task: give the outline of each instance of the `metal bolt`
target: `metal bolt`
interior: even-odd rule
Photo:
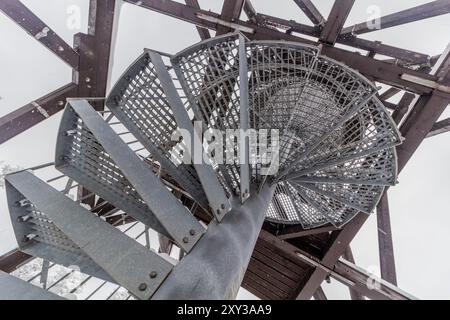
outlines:
[[[191,229],[189,232],[191,236],[194,236],[196,234],[195,230]]]
[[[138,288],[140,291],[145,291],[147,289],[147,285],[145,283],[141,283]]]
[[[183,243],[188,243],[189,241],[190,240],[186,237],[185,237],[182,239]]]
[[[61,106],[65,105],[64,104],[64,103],[61,99],[59,102],[58,100],[58,105]]]
[[[151,271],[149,275],[151,279],[153,279],[157,277],[157,272],[155,271]]]
[[[91,81],[90,77],[86,77],[85,80],[86,83],[89,83]]]
[[[219,216],[221,213],[220,209],[216,209],[218,210],[216,211]]]
[[[224,210],[226,206],[224,205],[226,204],[221,204],[221,209]]]

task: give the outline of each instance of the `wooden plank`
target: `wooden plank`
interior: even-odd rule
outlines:
[[[319,38],[320,41],[329,44],[334,45],[341,31],[354,3],[354,0],[335,0],[333,6]]]
[[[12,251],[11,251],[0,257],[0,270],[7,273],[11,273],[22,265],[28,262],[33,259],[35,258],[17,249],[16,249]]]
[[[259,276],[253,272],[252,271],[251,269],[248,269],[245,275],[246,279],[247,278],[262,291],[266,291],[264,292],[269,293],[275,299],[283,299],[287,298],[287,293],[273,286],[264,279]]]
[[[70,83],[66,85],[12,112],[0,118],[0,144],[14,137],[51,116],[64,108],[67,98],[76,96],[77,92],[77,85],[73,83]]]
[[[257,259],[267,265],[272,265],[278,272],[295,281],[299,281],[304,275],[304,269],[301,268],[287,259],[273,253],[262,247],[256,247],[252,255],[252,257]]]
[[[296,287],[294,282],[287,284],[286,278],[283,278],[283,276],[275,270],[269,268],[257,260],[253,258],[250,261],[248,268],[251,272],[257,275],[264,280],[273,287],[279,289],[277,290],[283,291],[286,296]]]
[[[252,266],[251,270],[259,270],[259,273],[267,274],[267,275],[275,280],[274,286],[278,286],[278,283],[280,288],[287,292],[289,292],[298,285],[298,278],[296,282],[284,274],[277,268],[273,265],[268,265],[260,260],[256,256],[252,256],[250,262]]]
[[[79,57],[76,51],[59,36],[38,17],[21,2],[18,0],[2,0],[0,3],[0,10],[26,31],[31,36],[37,40],[70,66],[74,69],[78,69]]]
[[[276,246],[272,240],[268,240],[267,238],[263,236],[263,232],[262,230],[258,240],[257,246],[258,245],[257,250],[267,255],[271,254],[275,257],[280,257],[282,258],[281,262],[289,268],[294,271],[298,268],[304,270],[309,269],[309,265],[294,257],[286,253],[286,251],[281,247]],[[264,231],[264,235],[268,232]],[[297,273],[300,275],[299,270]],[[279,258],[275,258],[275,260]]]
[[[276,296],[266,288],[261,286],[246,274],[243,279],[242,286],[244,288],[259,298],[265,300],[272,300],[276,299],[279,300],[280,298]]]

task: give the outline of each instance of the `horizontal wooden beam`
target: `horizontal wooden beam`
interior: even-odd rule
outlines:
[[[18,0],[0,0],[0,10],[20,26],[29,34],[41,43],[74,69],[78,69],[79,59],[78,53],[30,10]]]
[[[325,46],[321,49],[323,54],[338,61],[342,62],[352,68],[357,70],[372,80],[384,83],[419,94],[430,93],[433,89],[414,82],[402,79],[402,74],[407,74],[420,77],[426,80],[437,81],[437,77],[381,61],[353,52],[331,46]],[[213,30],[217,30],[218,24],[208,20],[220,20],[220,15],[213,12],[202,10],[198,10],[175,1],[167,0],[163,2],[155,0],[123,0],[127,2],[138,5],[144,8],[192,23]],[[233,23],[239,27],[252,30],[247,36],[252,39],[269,40],[281,40],[294,41],[307,44],[318,45],[317,42],[281,32],[249,22],[237,20]],[[200,18],[208,16],[210,19]]]
[[[439,1],[434,1],[385,16],[379,18],[379,25],[375,28],[372,23],[363,22],[350,26],[342,30],[342,34],[362,34],[389,28],[429,18],[436,16],[445,14],[450,12],[450,1],[446,0],[437,0]]]
[[[425,54],[392,46],[384,44],[378,41],[372,41],[360,38],[350,35],[339,36],[336,41],[338,43],[382,55],[389,56],[402,61],[417,64],[430,64],[430,56]],[[290,32],[295,32],[318,38],[320,35],[320,28],[299,23],[293,20],[288,20],[264,14],[257,14],[257,22],[287,29]]]
[[[64,108],[67,98],[76,96],[77,92],[77,85],[73,83],[69,83],[45,96],[38,99],[4,116],[0,118],[0,144],[12,138],[51,116]]]
[[[277,235],[278,238],[284,240],[302,237],[307,236],[324,233],[328,233],[329,232],[338,230],[337,228],[331,225],[310,229],[304,229],[300,226],[298,225],[294,225],[296,226],[289,226],[279,231]]]

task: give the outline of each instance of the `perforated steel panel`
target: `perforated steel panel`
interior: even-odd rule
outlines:
[[[75,266],[79,267],[82,272],[112,282],[116,282],[88,256],[54,224],[52,220],[47,217],[45,213],[40,210],[10,183],[6,180],[6,187],[9,209],[12,223],[14,231],[20,250],[31,255],[43,258],[68,267]]]
[[[143,223],[168,236],[166,231],[153,216],[153,214],[141,197],[127,179],[119,168],[86,126],[78,115],[70,108],[66,108],[60,128],[55,157],[56,159],[55,165],[60,171],[73,178],[88,189],[93,190],[101,197]]]

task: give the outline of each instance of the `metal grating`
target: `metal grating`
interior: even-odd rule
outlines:
[[[238,35],[234,34],[215,38],[201,43],[177,54],[171,60],[175,71],[192,107],[196,120],[202,121],[205,127],[223,130],[240,128],[239,51]],[[213,164],[219,169],[219,177],[230,193],[239,194],[240,190],[240,172],[238,164]],[[235,147],[232,154],[225,154],[224,157],[232,157],[239,152]]]
[[[304,228],[316,227],[329,222],[339,226],[347,222],[358,211],[371,212],[378,201],[384,186],[394,184],[396,180],[396,156],[394,147],[401,142],[400,134],[385,108],[374,96],[377,91],[373,84],[358,73],[344,65],[320,54],[320,48],[287,42],[265,41],[247,41],[245,45],[247,58],[250,129],[278,129],[280,138],[279,147],[279,173],[274,177],[269,177],[268,181],[278,183],[273,201],[267,213],[268,219],[285,223],[301,223]],[[232,34],[201,42],[172,57],[172,63],[197,119],[201,119],[207,127],[218,129],[239,128],[239,76],[238,35]],[[218,166],[220,174],[229,189],[237,193],[239,186],[239,171],[237,167],[229,164]],[[259,164],[252,167],[252,182],[258,185],[266,181]],[[302,183],[309,190],[298,189],[297,183]],[[269,135],[268,144],[269,149],[271,140]]]
[[[183,164],[179,161],[180,157],[174,155],[180,148],[179,144],[184,144],[182,140],[178,142],[171,139],[173,134],[178,128],[170,106],[148,52],[146,52],[136,60],[133,64],[122,76],[111,92],[106,103],[114,115],[139,141],[145,147],[152,157],[159,162],[163,169],[201,205],[204,209],[208,210],[207,201],[196,172],[192,166]]]
[[[67,267],[75,266],[79,267],[82,272],[108,281],[114,282],[114,280],[107,274],[88,256],[54,224],[52,220],[48,218],[46,214],[40,210],[18,190],[6,180],[6,187],[9,210],[14,231],[20,250],[33,256],[40,257]]]
[[[58,170],[73,178],[81,184],[90,190],[95,190],[98,195],[109,202],[116,207],[128,213],[134,218],[162,233],[167,235],[167,231],[153,218],[153,214],[141,197],[109,155],[76,113],[70,108],[66,108],[60,128],[60,136],[57,143],[56,152],[56,160],[55,165]]]

